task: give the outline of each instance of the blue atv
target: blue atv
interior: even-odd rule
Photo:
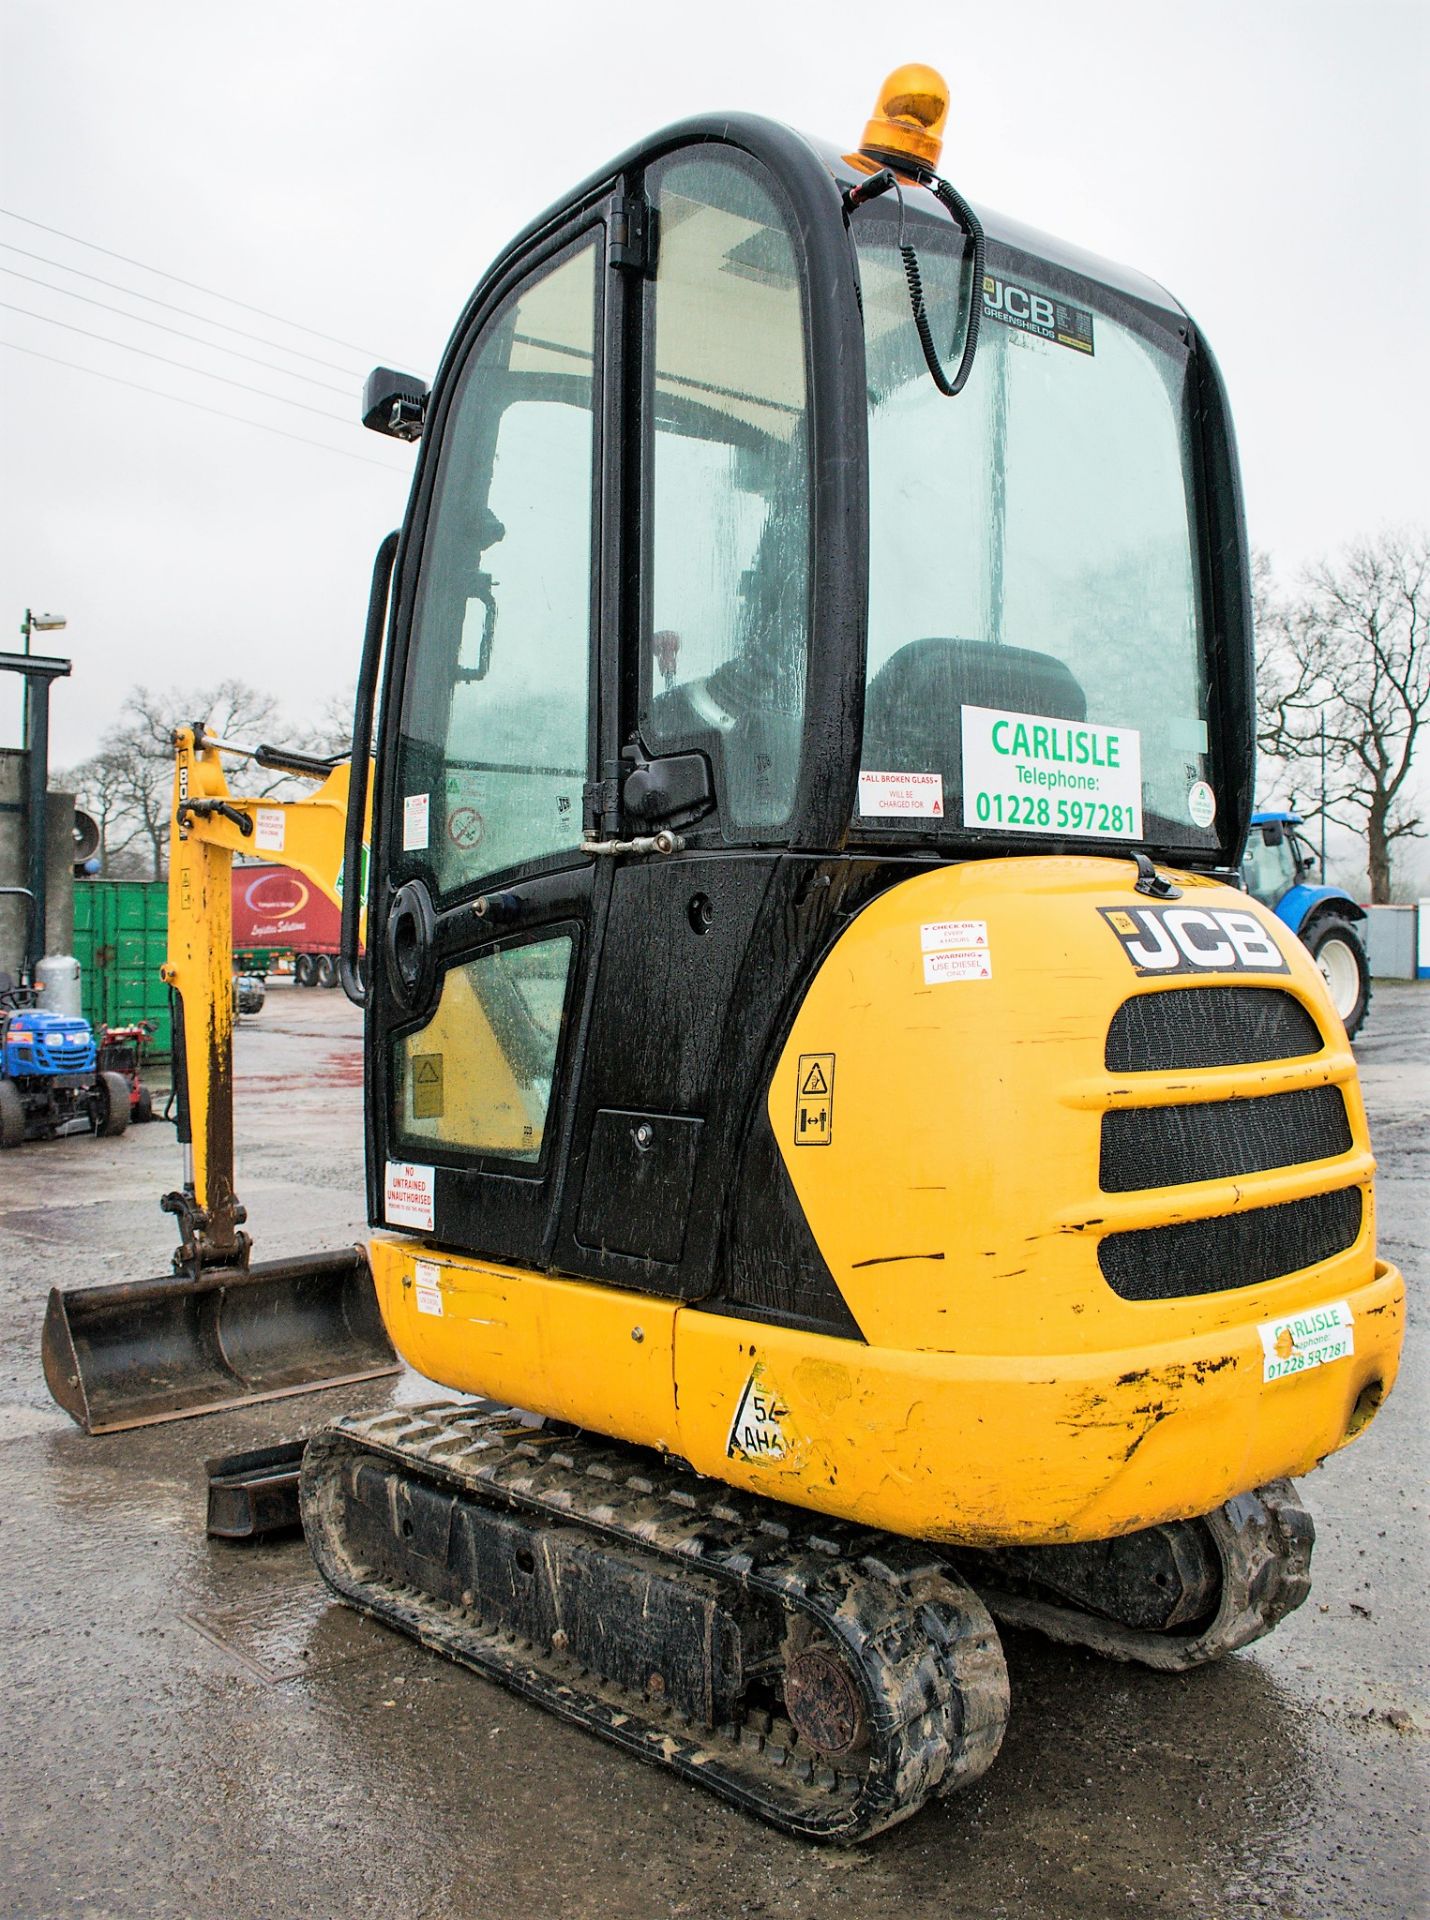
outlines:
[[[1354,1037],[1366,1019],[1371,997],[1371,980],[1365,948],[1355,924],[1365,922],[1365,911],[1342,889],[1307,883],[1319,865],[1317,854],[1298,830],[1305,824],[1300,816],[1287,810],[1254,813],[1243,860],[1243,874],[1248,891],[1270,909],[1300,937],[1318,963],[1349,1037]]]
[[[31,990],[7,983],[0,986],[0,1148],[15,1148],[27,1140],[50,1138],[71,1122],[83,1119],[97,1136],[114,1136],[124,1132],[130,1119],[130,1087],[123,1075],[97,1069],[97,1051],[93,1032],[85,1019],[41,1010]]]

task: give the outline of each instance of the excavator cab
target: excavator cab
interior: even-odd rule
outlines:
[[[735,1182],[753,1216],[789,1212],[769,1160],[743,1180],[754,1082],[850,873],[913,871],[953,858],[1071,849],[1227,868],[1245,829],[1250,644],[1233,457],[1219,380],[1185,315],[1148,282],[989,220],[976,357],[966,391],[944,398],[925,366],[900,247],[914,254],[944,359],[962,353],[974,299],[972,238],[915,179],[847,211],[868,169],[774,126],[724,121],[673,130],[519,242],[488,278],[454,339],[434,397],[402,555],[384,702],[375,896],[387,904],[372,1002],[374,1214],[473,1252],[695,1300],[720,1289],[720,1220]],[[832,1325],[845,1317],[798,1262],[798,1301],[761,1305]],[[427,1167],[422,1201],[388,1208],[388,1165]],[[771,930],[804,923],[771,992]],[[1233,665],[1212,700],[1209,635]],[[620,851],[664,831],[673,851]]]
[[[1253,753],[1248,560],[1231,426],[1216,362],[1189,316],[1155,283],[966,203],[935,171],[947,91],[920,68],[893,77],[855,153],[740,115],[685,122],[632,150],[527,230],[481,280],[428,394],[371,395],[370,423],[423,441],[384,624],[381,569],[360,689],[353,806],[362,809],[365,728],[378,701],[370,895],[368,1183],[374,1282],[393,1343],[427,1377],[546,1417],[404,1411],[341,1424],[309,1449],[304,1514],[319,1565],[345,1598],[798,1832],[856,1839],[983,1769],[996,1751],[1007,1694],[983,1606],[1122,1657],[1189,1667],[1262,1633],[1307,1592],[1311,1524],[1288,1481],[1363,1428],[1394,1378],[1404,1297],[1399,1275],[1375,1256],[1369,1141],[1353,1063],[1315,967],[1229,879],[1248,829]]]

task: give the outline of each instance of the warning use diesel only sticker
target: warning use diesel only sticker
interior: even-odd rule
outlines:
[[[419,1313],[439,1317],[443,1316],[443,1304],[441,1288],[441,1271],[439,1263],[419,1260],[414,1263],[414,1275],[416,1302]]]
[[[991,979],[992,975],[987,923],[981,920],[963,920],[922,924],[920,934],[924,980],[929,985],[952,981]]]

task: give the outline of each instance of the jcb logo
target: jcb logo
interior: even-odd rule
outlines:
[[[1243,909],[1147,906],[1132,908],[1100,908],[1100,913],[1117,937],[1134,969],[1142,975],[1216,971],[1287,973],[1290,968],[1271,933],[1253,913]]]
[[[986,274],[982,285],[985,309],[993,313],[1004,313],[1014,321],[1029,322],[1035,327],[1052,330],[1055,316],[1053,303],[1046,297]]]

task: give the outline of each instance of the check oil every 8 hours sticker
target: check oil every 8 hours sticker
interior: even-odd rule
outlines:
[[[1140,734],[1136,729],[1101,726],[1003,710],[963,706],[961,724],[963,774],[962,825],[982,831],[1050,831],[1069,836],[1138,839],[1142,836]]]

